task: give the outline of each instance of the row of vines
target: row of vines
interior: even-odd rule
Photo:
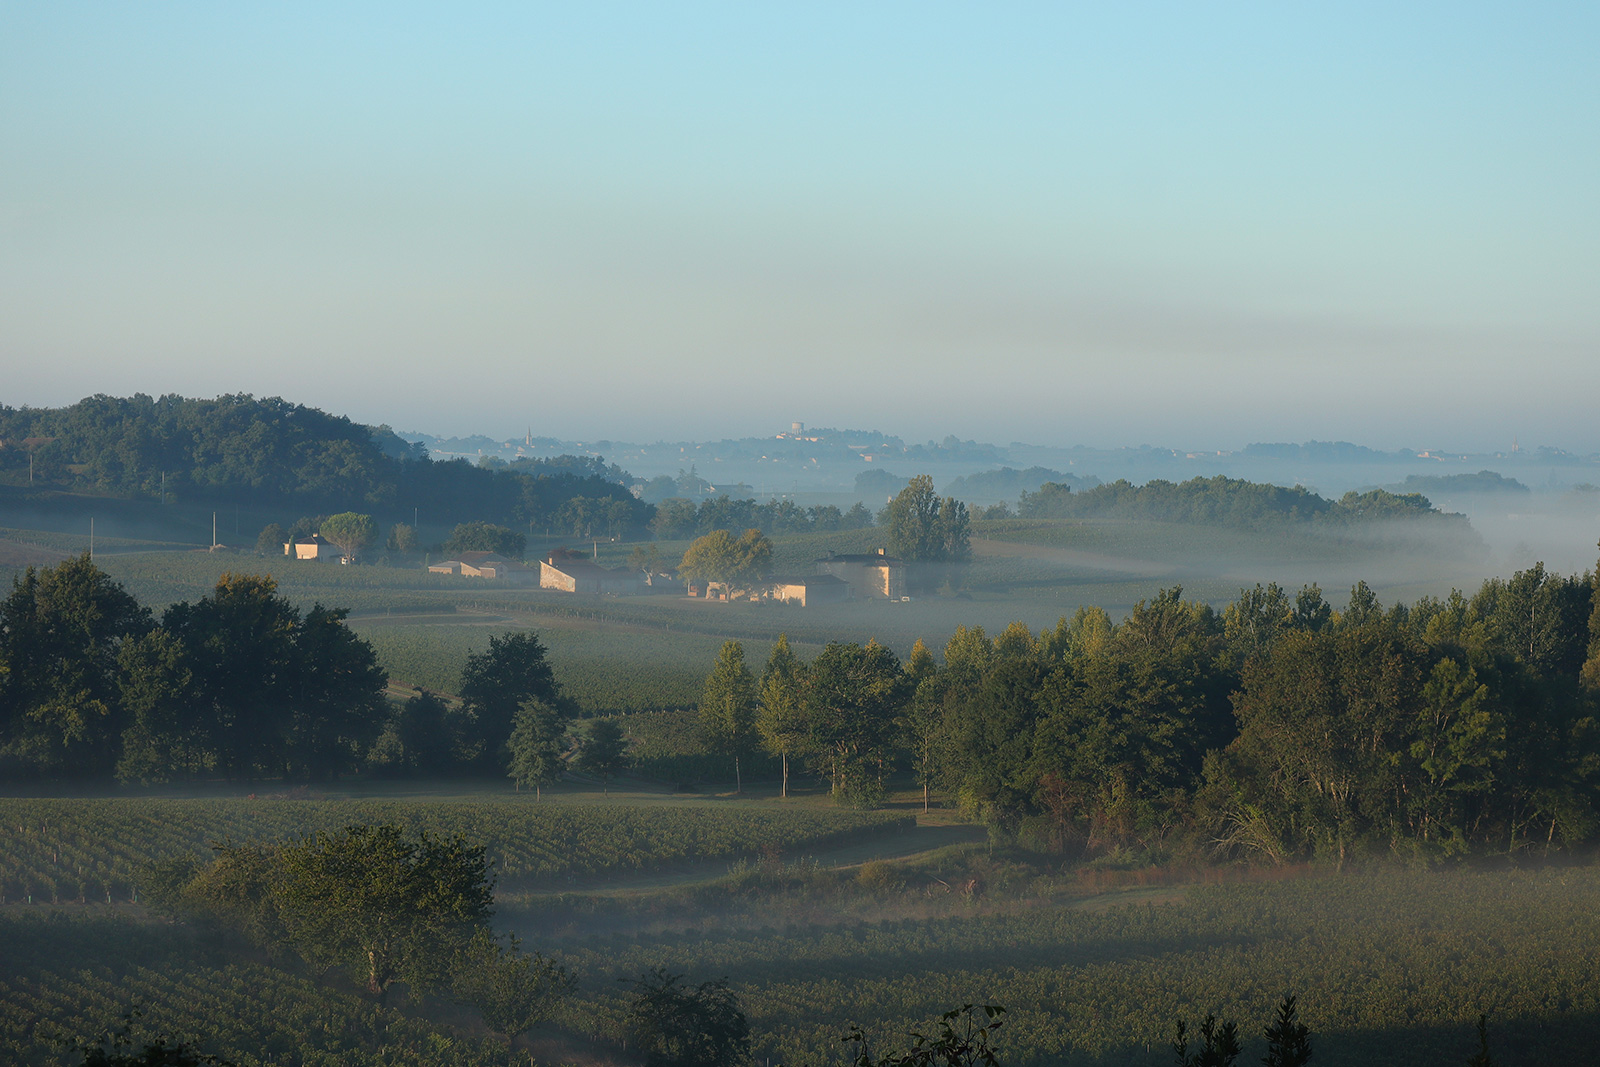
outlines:
[[[879,922],[847,927],[620,935],[574,939],[565,947],[572,965],[588,977],[584,1002],[573,1007],[595,1039],[619,1038],[625,1002],[614,979],[660,963],[695,976],[730,975],[751,1018],[759,1062],[824,1063],[839,1056],[838,1036],[853,1022],[869,1022],[882,1037],[927,1028],[940,1011],[968,1002],[1006,1005],[1002,1060],[1010,1067],[1045,1065],[1165,1064],[1175,1019],[1194,1021],[1213,1011],[1257,1036],[1285,991],[1299,993],[1303,1018],[1318,1036],[1317,1063],[1417,1065],[1464,1062],[1475,1045],[1474,1020],[1487,1011],[1498,1046],[1517,1049],[1516,1063],[1587,1063],[1600,1039],[1600,869],[1586,868],[1534,872],[1450,873],[1397,872],[1193,890],[1182,904],[1117,906],[1098,913],[1065,905],[1022,912]],[[1263,1049],[1258,1039],[1240,1062],[1257,1062]]]
[[[542,803],[530,797],[484,802],[458,802],[265,799],[161,800],[88,800],[0,799],[0,901],[7,903],[115,903],[136,899],[142,874],[151,863],[176,857],[206,855],[212,843],[284,840],[354,824],[393,823],[412,829],[459,836],[486,847],[504,889],[526,888],[609,875],[667,870],[690,863],[807,852],[910,829],[914,819],[890,814],[831,810],[727,808],[700,804],[596,805]]]

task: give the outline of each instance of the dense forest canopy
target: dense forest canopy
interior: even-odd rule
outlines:
[[[144,499],[291,507],[304,511],[410,512],[414,507],[441,519],[485,521],[520,527],[553,525],[573,499],[589,501],[588,511],[614,503],[621,509],[607,518],[620,528],[643,529],[652,513],[626,489],[627,474],[597,458],[569,456],[480,465],[461,460],[432,462],[422,447],[402,440],[386,426],[372,427],[281,399],[234,394],[207,399],[137,394],[128,398],[95,395],[63,409],[0,407],[0,481],[34,487]]]

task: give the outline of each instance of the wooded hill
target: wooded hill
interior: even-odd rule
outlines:
[[[620,503],[626,508],[625,525],[642,528],[651,514],[625,487],[626,475],[597,458],[564,456],[546,460],[528,459],[492,468],[462,461],[432,462],[421,447],[403,441],[386,426],[373,427],[286,400],[235,394],[206,399],[138,394],[125,399],[96,394],[64,409],[0,407],[0,483],[45,495],[34,503],[47,504],[49,491],[97,494],[138,500],[292,508],[305,512],[420,510],[457,521],[473,519],[510,525],[547,524],[564,503],[574,499]]]

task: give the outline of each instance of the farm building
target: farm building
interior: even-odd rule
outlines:
[[[538,575],[532,567],[491,552],[474,551],[462,553],[456,558],[429,565],[430,573],[475,577],[496,581],[515,586],[534,586]]]
[[[540,562],[540,588],[569,592],[620,595],[635,595],[641,592],[644,576],[637,570],[612,570],[585,559],[562,559],[552,556]]]
[[[766,598],[804,607],[817,604],[841,602],[850,598],[850,587],[846,581],[831,574],[821,574],[809,576],[775,576],[769,579],[770,584],[765,593]]]
[[[872,553],[854,554],[831,554],[814,562],[818,573],[831,575],[844,581],[848,586],[853,597],[863,599],[902,599],[906,594],[906,566],[902,560],[888,555],[885,549],[879,549]]]
[[[285,555],[297,560],[343,561],[344,556],[339,547],[317,534],[313,534],[308,536],[297,538],[284,544]]]

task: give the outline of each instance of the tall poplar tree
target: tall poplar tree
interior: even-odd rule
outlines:
[[[737,640],[724,642],[715,666],[706,681],[700,707],[700,724],[709,746],[714,750],[733,758],[736,780],[736,792],[742,792],[742,757],[752,751],[756,740],[755,727],[756,702],[753,678],[745,663],[742,645]]]

